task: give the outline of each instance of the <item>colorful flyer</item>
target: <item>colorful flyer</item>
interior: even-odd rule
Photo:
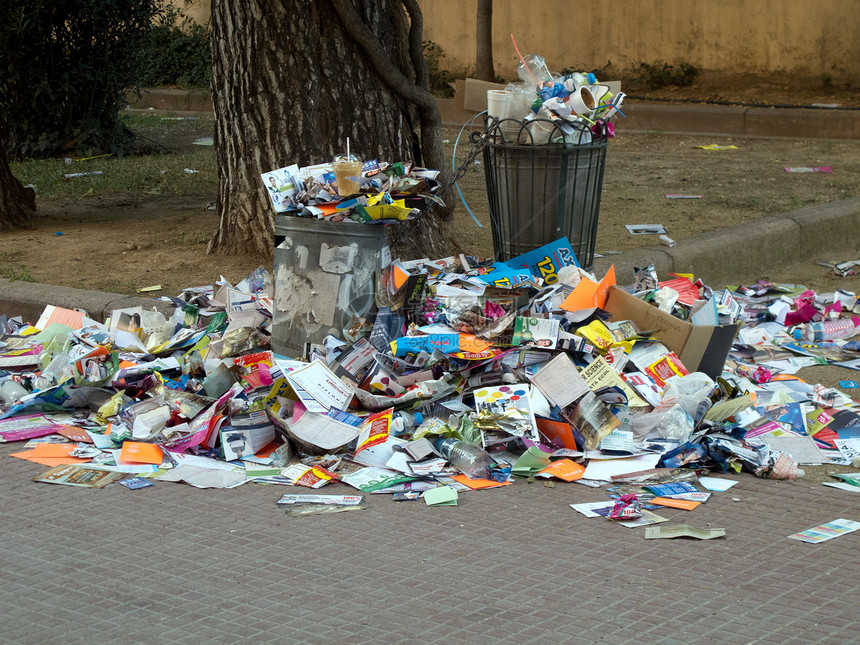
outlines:
[[[531,271],[532,275],[537,278],[541,278],[548,285],[558,282],[558,271],[565,266],[580,266],[568,239],[565,237],[512,259],[504,263],[513,269],[517,270],[525,268]]]
[[[854,531],[860,530],[860,522],[840,518],[830,522],[820,525],[789,536],[790,539],[795,539],[809,543],[818,543],[829,540]]]
[[[555,319],[517,316],[515,320],[515,326],[512,341],[513,346],[524,345],[535,346],[548,349],[556,349],[558,340],[560,321]]]
[[[295,183],[293,178],[298,172],[298,166],[294,165],[261,174],[261,178],[266,189],[271,203],[276,213],[285,212],[289,210],[299,210],[293,197],[296,193]]]

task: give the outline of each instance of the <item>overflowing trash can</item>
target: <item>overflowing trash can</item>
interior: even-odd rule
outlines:
[[[327,334],[349,337],[351,326],[361,325],[376,312],[374,283],[376,274],[382,267],[384,256],[388,255],[385,226],[372,226],[346,221],[334,223],[325,220],[287,216],[275,216],[274,280],[276,285],[272,325],[272,348],[281,355],[301,355],[306,343],[321,343]]]
[[[567,237],[582,267],[590,269],[593,264],[606,155],[609,140],[604,124],[597,127],[561,127],[551,120],[491,119],[484,143],[483,156],[495,256],[498,261],[505,261],[543,246],[561,237]]]

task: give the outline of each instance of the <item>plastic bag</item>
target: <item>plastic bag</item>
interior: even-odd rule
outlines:
[[[709,396],[715,386],[714,381],[704,373],[698,372],[693,372],[681,378],[673,378],[669,380],[661,398],[660,404],[655,408],[655,412],[666,410],[676,405],[681,405],[696,423],[701,419],[710,407],[710,401]]]

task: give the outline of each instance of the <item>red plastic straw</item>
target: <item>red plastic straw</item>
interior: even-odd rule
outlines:
[[[511,38],[516,52],[519,57],[521,62],[531,78],[536,87],[539,85],[535,78],[531,72],[522,55],[519,50],[517,45],[513,34],[511,34]]]

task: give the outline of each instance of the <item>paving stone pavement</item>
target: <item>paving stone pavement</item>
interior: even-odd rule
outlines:
[[[371,495],[367,511],[288,518],[274,504],[278,497],[292,488],[248,484],[233,490],[199,490],[183,484],[157,482],[154,487],[131,491],[116,484],[100,491],[31,482],[45,467],[9,457],[21,444],[0,445],[1,643],[394,643],[642,643],[668,645],[699,642],[747,644],[860,643],[856,618],[860,588],[860,531],[816,546],[786,539],[787,535],[839,517],[860,520],[858,495],[810,483],[759,480],[750,475],[729,476],[740,483],[691,512],[668,509],[659,512],[673,521],[727,529],[727,537],[710,541],[644,540],[644,529],[629,529],[576,513],[567,504],[605,499],[605,492],[574,484],[517,483],[507,488],[461,494],[459,507],[427,507],[421,502],[393,502],[388,495]],[[338,484],[321,492],[355,492]]]

